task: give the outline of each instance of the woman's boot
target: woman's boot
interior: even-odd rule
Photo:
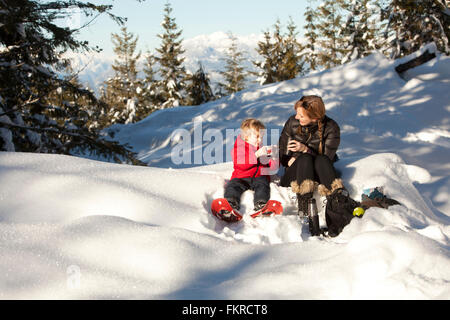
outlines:
[[[291,188],[293,192],[297,194],[298,210],[298,214],[300,218],[306,218],[306,222],[307,221],[308,213],[308,200],[312,198],[313,197],[314,187],[314,181],[308,179],[303,181],[300,185],[295,181],[294,180],[291,184]]]

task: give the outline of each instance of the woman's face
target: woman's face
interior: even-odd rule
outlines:
[[[308,115],[306,111],[303,107],[298,107],[296,110],[296,114],[295,119],[299,120],[300,121],[300,125],[305,126],[309,125],[309,124],[317,122],[317,119],[311,119]]]

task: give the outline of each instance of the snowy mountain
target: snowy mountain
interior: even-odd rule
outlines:
[[[441,55],[424,65],[408,72],[404,80],[393,69],[402,61],[390,61],[378,53],[366,58],[329,70],[292,80],[242,91],[232,96],[196,107],[183,107],[158,111],[136,124],[116,125],[108,129],[121,141],[129,143],[149,167],[134,167],[66,156],[1,152],[0,157],[0,284],[0,299],[93,299],[97,298],[162,299],[450,299],[450,177],[448,169],[450,154],[450,58]],[[328,114],[341,125],[340,159],[336,164],[352,197],[359,201],[363,188],[382,185],[386,194],[402,203],[387,209],[369,208],[361,219],[354,219],[337,238],[310,237],[307,226],[300,223],[289,190],[271,182],[271,197],[282,202],[285,209],[283,216],[254,219],[250,217],[253,195],[251,191],[244,193],[242,200],[244,220],[234,225],[218,221],[208,212],[212,199],[223,195],[223,185],[232,173],[232,163],[227,160],[228,148],[241,121],[249,116],[261,119],[268,128],[267,144],[276,143],[283,124],[293,112],[293,103],[303,94],[319,93],[324,99]],[[179,146],[184,146],[187,157],[178,165],[174,161],[180,158]],[[222,139],[221,148],[211,151],[216,139]],[[323,209],[319,220],[324,223]]]
[[[193,73],[198,69],[198,63],[201,62],[205,70],[208,74],[214,88],[222,78],[219,72],[224,70],[224,64],[223,60],[226,56],[226,51],[231,43],[226,33],[222,32],[216,32],[211,34],[198,36],[193,38],[185,39],[183,43],[185,62],[185,66],[187,70]],[[113,76],[113,71],[111,67],[114,61],[115,57],[104,53],[76,54],[70,54],[72,62],[75,71],[80,71],[79,76],[80,80],[98,93],[98,87],[109,77]],[[262,35],[252,35],[243,36],[236,36],[239,50],[242,51],[246,60],[243,66],[249,70],[255,70],[251,61],[257,60],[259,55],[256,51],[258,41],[262,40]],[[144,57],[145,52],[143,52],[137,69],[142,70],[142,66],[144,62]],[[249,82],[253,79],[254,78],[249,78]],[[151,54],[155,54],[154,50]]]
[[[231,45],[231,41],[226,33],[222,32],[216,32],[208,35],[201,35],[193,38],[187,39],[183,41],[183,46],[185,50],[185,66],[189,71],[194,72],[198,69],[198,63],[201,62],[209,76],[212,83],[216,84],[223,79],[219,72],[224,70],[225,64],[223,60],[226,56],[227,50]],[[238,50],[243,53],[244,62],[243,65],[246,70],[256,70],[251,61],[257,61],[260,57],[256,50],[258,41],[264,40],[262,34],[258,35],[252,34],[245,36],[235,36],[237,42]],[[248,78],[250,80],[255,78]]]
[[[97,93],[99,93],[99,88],[105,80],[113,75],[112,65],[114,61],[114,57],[103,53],[92,52],[88,54],[72,53],[67,53],[67,56],[71,58],[71,63],[75,73],[78,73],[78,76],[81,83],[86,85]]]

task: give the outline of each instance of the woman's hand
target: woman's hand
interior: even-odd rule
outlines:
[[[287,147],[288,150],[294,152],[306,152],[307,150],[307,146],[304,144],[300,142],[295,140],[291,140],[288,145]]]

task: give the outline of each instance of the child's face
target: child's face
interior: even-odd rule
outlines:
[[[250,129],[247,134],[247,135],[245,139],[246,142],[256,147],[258,147],[261,145],[263,136],[263,133],[259,130]]]

